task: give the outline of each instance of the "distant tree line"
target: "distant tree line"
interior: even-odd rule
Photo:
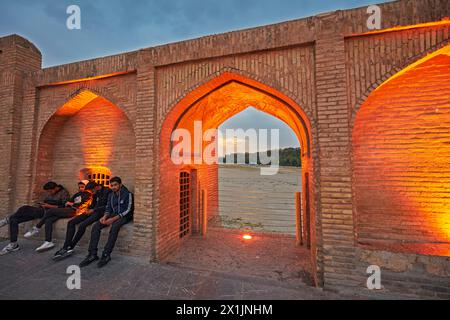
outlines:
[[[301,167],[300,148],[294,148],[290,147],[290,148],[279,149],[279,166],[286,166]],[[220,162],[226,164],[256,164],[254,163],[250,163],[250,160],[257,159],[257,165],[261,165],[260,153],[234,153],[220,159]],[[266,152],[262,152],[263,156],[271,157],[272,152],[276,152],[274,150],[270,150]],[[245,161],[238,161],[238,156],[240,156],[240,159],[244,159],[245,156]]]

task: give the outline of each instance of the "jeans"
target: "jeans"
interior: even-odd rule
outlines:
[[[42,218],[44,215],[45,211],[42,207],[25,206],[21,206],[16,212],[16,213],[9,217],[10,235],[10,242],[17,242],[18,236],[18,227],[20,223]]]
[[[52,242],[53,224],[58,220],[64,218],[70,218],[76,215],[76,211],[72,208],[53,208],[55,209],[51,209],[47,210],[42,218],[36,226],[37,228],[41,228],[45,223],[45,241]]]
[[[66,249],[70,248],[74,248],[83,236],[85,232],[87,227],[92,224],[99,220],[104,214],[104,210],[99,211],[95,211],[91,214],[83,214],[76,217],[70,220],[67,225],[66,237],[65,242],[63,248]],[[75,229],[78,225],[78,230]]]
[[[132,215],[128,215],[122,218],[121,218],[113,223],[110,230],[107,242],[103,251],[103,255],[107,256],[111,254],[114,248],[120,230],[122,226],[128,223],[132,220]],[[103,224],[98,221],[92,228],[90,241],[89,248],[89,254],[93,255],[97,255],[98,247],[99,239],[100,241],[101,230],[109,226]]]

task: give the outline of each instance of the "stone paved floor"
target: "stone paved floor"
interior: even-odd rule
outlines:
[[[298,283],[292,284],[283,281],[222,272],[194,269],[187,266],[149,263],[141,259],[117,255],[113,255],[113,259],[104,269],[98,269],[95,264],[81,270],[81,290],[67,290],[66,281],[69,275],[65,273],[68,266],[80,263],[86,252],[78,252],[73,256],[61,262],[52,262],[51,257],[55,251],[38,254],[33,251],[39,243],[34,241],[22,241],[22,249],[15,253],[0,257],[0,300],[9,299],[184,299],[188,300],[195,299],[267,299],[271,300],[284,299],[337,299],[343,297]],[[2,241],[1,246],[7,245]]]
[[[295,237],[276,233],[270,233],[250,232],[237,229],[209,228],[206,237],[198,236],[192,236],[186,240],[179,251],[167,259],[171,265],[179,265],[202,269],[257,277],[275,280],[294,286],[313,285],[311,260],[309,250],[304,247],[295,246]],[[254,237],[250,240],[244,240],[242,236],[248,233]]]

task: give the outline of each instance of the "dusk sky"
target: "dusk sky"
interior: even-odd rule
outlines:
[[[0,36],[18,34],[28,39],[42,51],[44,67],[84,60],[197,37],[306,17],[329,11],[365,6],[386,1],[356,0],[223,0],[147,0],[122,1],[116,0],[79,1],[51,0],[29,1],[23,0],[8,1],[2,0],[0,4]],[[279,127],[282,145],[298,145],[296,138],[287,126],[278,126],[281,122],[276,119],[260,114],[253,110],[236,116],[225,124],[228,128],[238,124],[242,127]],[[81,30],[69,30],[66,26],[66,21],[69,16],[66,12],[67,7],[74,4],[81,8]]]

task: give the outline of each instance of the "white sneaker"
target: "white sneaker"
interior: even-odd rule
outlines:
[[[37,252],[41,252],[49,250],[55,247],[55,244],[53,242],[49,242],[45,241],[42,245],[35,250]]]
[[[21,249],[17,243],[10,243],[0,251],[0,256],[5,255],[12,252],[15,252]]]
[[[38,228],[34,226],[31,230],[26,233],[25,233],[24,237],[26,238],[30,238],[34,236],[39,234],[39,230]]]
[[[9,218],[7,217],[5,218],[0,220],[0,228],[5,226],[9,224]]]

